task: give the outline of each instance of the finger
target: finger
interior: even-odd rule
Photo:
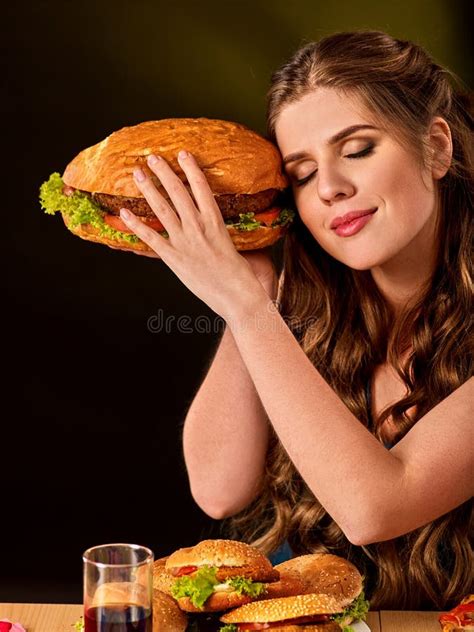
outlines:
[[[131,212],[123,207],[120,211],[120,216],[122,220],[133,232],[135,234],[155,252],[157,253],[160,258],[164,259],[172,248],[167,239],[146,225]]]
[[[182,226],[190,226],[194,229],[201,226],[199,219],[200,213],[188,191],[178,176],[164,159],[151,154],[147,160],[148,165],[159,179],[169,196],[182,221]]]
[[[181,223],[179,218],[176,213],[158,191],[151,179],[147,177],[145,173],[140,169],[135,169],[133,173],[136,185],[143,194],[148,203],[171,237],[181,228]]]
[[[178,155],[178,161],[186,175],[188,182],[190,186],[197,205],[202,215],[219,223],[224,224],[223,217],[205,175],[198,165],[194,156],[188,152],[184,151],[180,151]]]

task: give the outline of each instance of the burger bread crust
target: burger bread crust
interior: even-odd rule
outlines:
[[[357,568],[349,561],[341,557],[330,554],[309,554],[293,558],[274,567],[279,570],[281,577],[285,577],[289,573],[296,573],[303,585],[302,593],[323,593],[335,597],[343,607],[348,605],[362,592],[362,578]]]
[[[283,621],[296,618],[316,615],[335,614],[342,610],[340,602],[335,598],[329,595],[321,594],[304,594],[300,595],[252,602],[223,615],[220,620],[225,623],[267,623]]]
[[[302,625],[293,625],[273,627],[271,628],[271,632],[341,632],[341,626],[335,622],[331,621],[326,623],[317,623]]]
[[[237,250],[240,251],[260,249],[275,244],[287,231],[288,226],[276,226],[272,228],[263,225],[251,231],[241,231],[231,226],[226,227]],[[112,248],[123,250],[151,253],[158,258],[158,255],[146,243],[141,240],[133,243],[123,239],[115,239],[100,235],[100,230],[89,224],[80,224],[71,228],[67,215],[61,212],[64,223],[72,233],[81,238],[90,241],[104,244]]]
[[[165,565],[168,558],[164,557],[159,559],[154,562],[153,567],[153,588],[172,596],[171,587],[176,580],[166,569]]]
[[[166,561],[166,569],[171,572],[185,566],[217,566],[217,579],[221,581],[231,577],[240,576],[263,582],[270,582],[279,580],[279,572],[274,569],[270,561],[256,548],[242,542],[232,540],[217,539],[213,540],[204,540],[192,547],[182,548],[171,554]]]
[[[154,589],[153,592],[153,632],[184,632],[188,625],[188,618],[180,609],[173,598],[161,591]]]
[[[115,131],[102,141],[80,152],[67,166],[62,179],[66,185],[88,192],[98,192],[115,196],[144,197],[132,178],[134,169],[140,168],[151,178],[161,194],[168,199],[168,194],[155,175],[148,167],[146,161],[148,155],[155,153],[163,157],[181,180],[187,184],[186,177],[177,160],[177,155],[181,148],[191,152],[205,175],[212,191],[216,195],[233,193],[251,194],[270,189],[284,189],[289,184],[281,169],[281,158],[275,146],[260,135],[241,124],[229,121],[201,118],[183,118],[149,121]]]

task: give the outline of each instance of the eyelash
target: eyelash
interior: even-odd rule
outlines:
[[[357,153],[346,156],[348,158],[353,159],[357,159],[362,158],[369,155],[373,153],[374,145],[372,144]],[[317,171],[318,170],[314,171],[314,172],[302,179],[295,181],[295,185],[299,187],[305,184],[314,176]]]

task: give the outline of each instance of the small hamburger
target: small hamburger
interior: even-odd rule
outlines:
[[[99,143],[83,150],[68,164],[62,176],[56,172],[40,187],[40,203],[45,212],[49,214],[60,212],[68,229],[81,238],[116,248],[144,254],[154,252],[124,224],[119,215],[122,207],[130,210],[146,224],[164,236],[168,236],[163,226],[134,182],[133,171],[139,167],[151,178],[158,190],[172,206],[167,192],[147,164],[147,156],[153,153],[163,157],[191,193],[186,177],[177,160],[179,149],[185,149],[192,153],[206,177],[237,251],[259,249],[273,244],[285,234],[294,216],[294,211],[283,208],[285,190],[289,184],[282,171],[281,157],[276,147],[263,137],[245,126],[234,122],[204,118],[177,118],[145,122],[115,131]]]
[[[242,606],[225,614],[220,620],[227,625],[221,627],[220,632],[238,632],[252,630],[264,630],[271,628],[276,632],[341,632],[342,627],[335,618],[341,613],[342,608],[339,600],[329,595],[321,594],[305,594],[288,597],[256,601]]]
[[[188,612],[218,612],[239,606],[258,598],[266,592],[268,584],[279,579],[279,573],[272,566],[270,562],[258,549],[242,542],[231,540],[214,539],[203,541],[192,547],[179,549],[168,557],[165,564],[166,572],[172,575],[175,579],[170,591],[181,609]]]

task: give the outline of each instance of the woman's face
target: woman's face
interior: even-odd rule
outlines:
[[[283,157],[301,219],[317,241],[329,254],[353,269],[366,270],[392,262],[416,263],[417,257],[425,256],[434,243],[436,212],[436,192],[430,171],[422,168],[416,158],[389,133],[380,129],[361,129],[336,140],[332,138],[350,127],[362,125],[377,127],[377,124],[356,98],[344,96],[331,89],[319,88],[294,103],[287,105],[279,115],[275,127],[277,142]],[[368,220],[362,220],[338,229],[339,233],[331,225],[334,219],[354,211],[373,212]],[[292,154],[303,154],[294,160],[288,160]]]

